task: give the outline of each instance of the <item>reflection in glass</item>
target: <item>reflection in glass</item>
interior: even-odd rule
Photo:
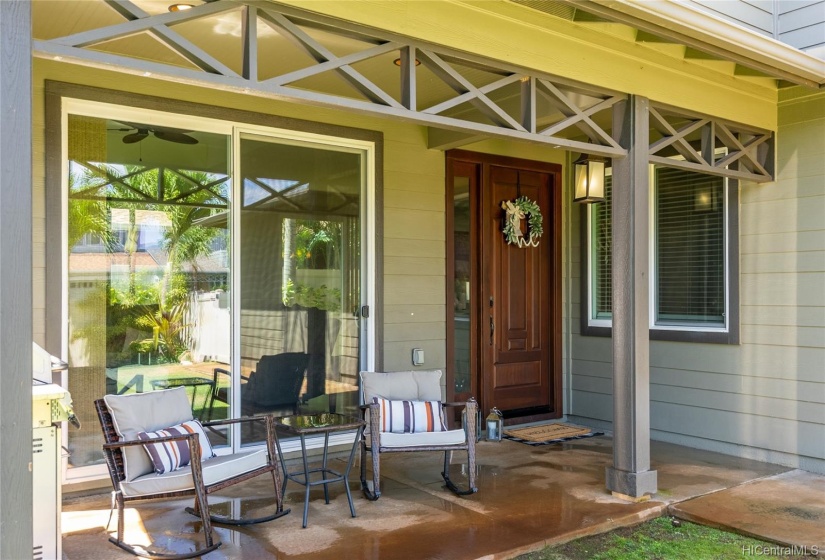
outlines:
[[[470,182],[468,177],[457,177],[454,180],[453,190],[454,194],[453,234],[454,244],[454,365],[455,392],[459,394],[471,391],[470,364],[470,262]]]
[[[241,414],[272,412],[282,415],[300,413],[331,412],[358,414],[359,326],[356,313],[360,304],[360,195],[363,184],[361,153],[308,144],[286,143],[263,137],[241,135],[242,208],[241,213]],[[243,443],[260,442],[263,433],[242,432]]]
[[[209,221],[228,210],[231,190],[228,159],[229,136],[181,130],[153,125],[68,115],[68,335],[69,357],[68,385],[79,418],[89,429],[69,431],[70,465],[74,467],[102,463],[101,442],[92,401],[107,394],[123,394],[183,386],[190,397],[195,417],[225,417],[229,409],[217,401],[209,411],[216,367],[229,369],[230,342],[229,275],[229,231],[225,222],[214,224]],[[215,445],[227,444],[226,438],[217,437]],[[218,380],[226,393],[228,380]]]

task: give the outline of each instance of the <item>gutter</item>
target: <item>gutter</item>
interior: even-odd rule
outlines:
[[[640,1],[636,0],[560,0],[579,9],[694,48],[757,70],[775,78],[816,89],[825,89],[825,61],[786,44],[675,0]]]

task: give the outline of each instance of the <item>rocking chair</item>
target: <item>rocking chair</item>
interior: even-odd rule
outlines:
[[[361,478],[362,490],[367,499],[374,501],[381,496],[380,473],[380,456],[385,453],[429,451],[444,451],[444,468],[441,474],[448,489],[458,495],[467,495],[477,492],[475,455],[477,404],[473,398],[466,402],[445,403],[425,405],[426,412],[435,411],[423,430],[411,429],[402,416],[385,422],[393,410],[402,410],[405,406],[407,417],[416,416],[418,420],[428,415],[419,409],[411,414],[416,403],[441,401],[441,370],[385,373],[377,372],[361,372],[362,389],[364,404],[361,409],[368,426],[361,439]],[[468,458],[468,488],[459,489],[450,478],[449,468],[452,451],[466,451]],[[443,410],[436,410],[442,407],[464,407],[466,421],[464,429],[446,430]],[[366,471],[368,451],[372,457],[372,489],[368,484]],[[440,422],[434,431],[425,431]]]
[[[243,422],[264,422],[267,430],[266,448],[213,457],[210,443],[193,418],[191,407],[184,387],[173,389],[126,395],[109,395],[95,402],[105,441],[103,449],[113,488],[113,506],[118,508],[117,538],[110,537],[110,542],[135,555],[148,558],[181,559],[200,556],[218,548],[222,542],[214,542],[211,522],[235,525],[247,525],[276,519],[288,513],[283,507],[282,484],[274,442],[275,435],[273,416],[231,419],[203,423],[204,428]],[[124,506],[128,501],[189,496],[195,495],[194,506],[185,510],[202,519],[205,547],[187,553],[177,554],[150,551],[124,542]],[[271,473],[275,491],[275,511],[270,515],[253,519],[238,519],[209,514],[207,495],[264,473]],[[189,459],[190,463],[180,467],[181,458]],[[204,447],[210,451],[203,454]]]

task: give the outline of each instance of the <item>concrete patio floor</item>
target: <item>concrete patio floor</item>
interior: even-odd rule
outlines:
[[[825,476],[794,470],[672,505],[669,512],[674,516],[706,525],[724,528],[743,534],[813,553],[825,554]]]
[[[598,437],[561,444],[533,447],[510,441],[479,443],[479,493],[469,497],[456,497],[443,488],[440,476],[441,454],[431,453],[391,455],[382,457],[383,495],[376,503],[365,500],[358,489],[356,465],[350,478],[358,517],[351,519],[342,485],[331,485],[331,504],[325,505],[321,488],[312,490],[308,528],[302,529],[303,488],[290,482],[285,500],[293,512],[279,520],[242,528],[215,527],[214,534],[224,545],[205,557],[209,560],[226,559],[416,559],[489,559],[508,558],[554,544],[632,524],[664,514],[669,505],[790,470],[784,467],[658,442],[652,444],[653,467],[659,472],[659,493],[648,502],[631,504],[612,497],[604,488],[604,471],[612,459],[610,437]],[[203,544],[199,520],[183,512],[190,499],[141,504],[127,509],[127,541],[147,545],[152,540],[171,551],[186,551]],[[109,543],[104,529],[109,515],[109,493],[65,501],[62,517],[64,557],[70,560],[128,558],[132,557]],[[211,504],[244,510],[272,506],[270,478],[261,477],[210,499]],[[466,481],[457,453],[451,471],[455,481]]]

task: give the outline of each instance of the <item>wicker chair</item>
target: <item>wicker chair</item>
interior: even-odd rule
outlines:
[[[361,408],[368,426],[363,434],[361,442],[361,481],[363,494],[370,500],[376,500],[381,496],[380,475],[380,456],[385,453],[432,451],[444,451],[444,467],[441,474],[448,489],[459,495],[467,495],[477,492],[475,455],[477,411],[477,403],[473,398],[466,402],[442,403],[443,407],[464,407],[466,421],[464,428],[445,431],[410,433],[384,432],[374,428],[382,425],[380,404],[372,401],[374,397],[393,400],[422,401],[436,401],[441,399],[441,370],[384,373],[378,372],[361,372],[362,392],[365,404]],[[450,478],[449,469],[451,456],[453,451],[466,451],[468,458],[468,487],[460,490]],[[372,457],[372,490],[367,480],[366,467],[366,455],[368,451]]]
[[[202,462],[200,437],[196,432],[151,439],[152,444],[187,440],[191,461],[189,465],[157,475],[145,447],[147,440],[139,439],[139,432],[153,432],[193,420],[192,412],[185,390],[181,388],[127,395],[109,395],[94,402],[104,435],[103,450],[113,486],[113,506],[118,508],[117,538],[109,537],[112,543],[134,555],[150,558],[180,559],[200,556],[218,548],[222,543],[213,541],[211,522],[235,525],[244,525],[273,520],[290,512],[283,508],[282,481],[274,443],[276,435],[273,416],[224,420],[203,423],[204,427],[224,426],[241,422],[264,422],[267,430],[266,448],[218,456]],[[194,506],[185,510],[201,518],[206,546],[188,553],[176,554],[152,551],[124,543],[124,506],[128,501],[189,496],[195,495]],[[209,514],[207,495],[249,479],[270,472],[274,484],[275,510],[273,514],[253,519],[237,519]]]

